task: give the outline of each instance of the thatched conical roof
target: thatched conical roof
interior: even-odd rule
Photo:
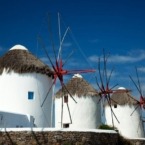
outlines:
[[[122,87],[119,87],[121,88],[117,88],[119,89],[117,90],[112,94],[111,99],[114,101],[111,101],[112,106],[113,105],[116,104],[120,105],[124,105],[128,104],[129,105],[133,105],[137,104],[136,98],[135,100],[134,98],[130,93],[129,91],[126,91],[126,89]]]
[[[71,95],[77,95],[79,97],[94,96],[98,96],[98,92],[85,80],[81,77],[82,76],[77,74],[75,75],[74,75],[72,79],[65,85]],[[65,88],[62,87],[56,94],[55,97],[58,98],[59,98],[67,94],[68,94],[68,93]]]
[[[0,73],[1,75],[4,69],[9,73],[12,71],[16,72],[17,73],[31,73],[35,72],[37,73],[46,74],[48,76],[52,76],[53,78],[53,73],[51,69],[40,60],[30,53],[24,46],[20,45],[16,45],[10,49],[5,55],[0,58]]]

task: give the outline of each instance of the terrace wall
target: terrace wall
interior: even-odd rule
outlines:
[[[122,145],[124,144],[120,142],[119,135],[116,133],[112,133],[106,132],[108,133],[102,132],[88,132],[82,131],[84,132],[74,131],[4,131],[0,132],[0,145]],[[135,145],[141,145],[145,144],[145,140],[132,140],[132,144]]]

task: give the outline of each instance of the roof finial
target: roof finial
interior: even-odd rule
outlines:
[[[22,45],[18,44],[9,49],[12,50],[29,50],[27,48]]]
[[[82,78],[82,76],[81,75],[77,73],[78,74],[74,74],[73,78]]]

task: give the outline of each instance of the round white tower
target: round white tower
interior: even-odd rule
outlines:
[[[130,94],[131,93],[125,92],[125,88],[121,87],[117,89],[117,91],[113,93],[111,97],[113,101],[111,101],[112,111],[113,109],[113,111],[120,123],[119,124],[113,115],[114,125],[117,128],[122,135],[128,138],[140,138],[144,137],[144,133],[143,124],[141,116],[141,112],[140,107],[136,108],[137,102]],[[106,104],[105,108],[105,112],[106,124],[112,126],[113,126],[112,121],[111,110],[108,104]]]
[[[68,89],[69,93],[63,88],[59,90],[56,94],[55,101],[55,127],[58,128],[62,127],[67,128],[65,127],[74,128],[81,128],[96,129],[101,123],[101,112],[100,103],[98,103],[99,99],[99,98],[98,94],[94,88],[83,79],[81,75],[77,74],[75,75],[74,75],[72,79],[66,84],[66,88]],[[75,102],[72,98],[73,97],[75,99]],[[71,97],[70,94],[73,96]]]
[[[5,55],[0,58],[0,111],[11,112],[19,113],[24,114],[28,114],[34,117],[34,124],[38,127],[50,127],[51,121],[51,115],[52,95],[53,93],[52,88],[49,92],[49,88],[51,87],[53,79],[53,74],[49,67],[42,62],[30,53],[25,47],[20,45],[15,45],[17,46],[12,47]]]

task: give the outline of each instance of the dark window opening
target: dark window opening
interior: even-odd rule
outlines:
[[[114,104],[114,108],[117,108],[117,104]]]
[[[68,95],[65,95],[64,98],[64,103],[68,103]]]
[[[69,128],[69,123],[65,123],[67,124],[63,124],[63,128]]]
[[[28,100],[33,100],[34,98],[34,92],[28,92]]]

